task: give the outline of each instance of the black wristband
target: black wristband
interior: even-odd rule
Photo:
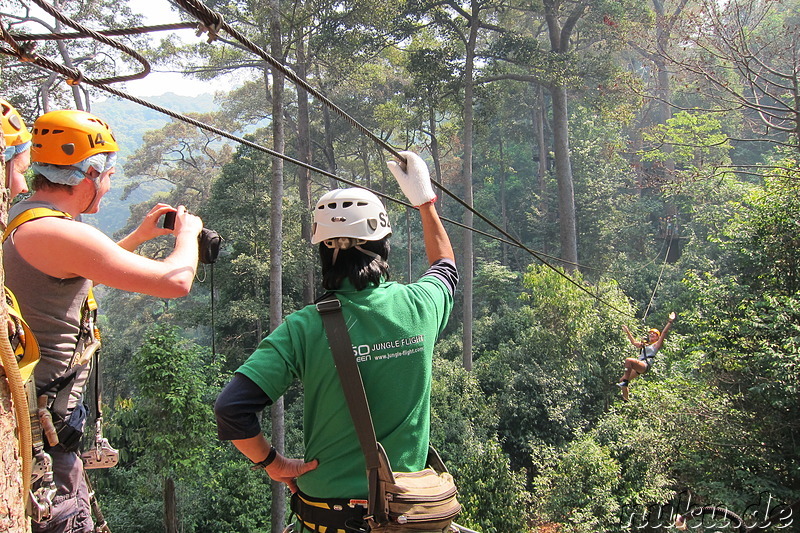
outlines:
[[[251,468],[252,470],[256,470],[263,469],[269,466],[275,459],[277,455],[277,451],[275,447],[271,447],[271,449],[265,459],[259,462],[255,462]]]

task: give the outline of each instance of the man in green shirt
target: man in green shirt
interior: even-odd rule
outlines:
[[[315,204],[313,244],[319,244],[324,287],[340,300],[371,411],[377,439],[383,445],[395,471],[417,471],[425,467],[429,437],[431,374],[434,343],[446,324],[451,311],[457,276],[452,247],[434,206],[435,198],[426,164],[418,155],[405,151],[406,165],[390,161],[389,166],[407,197],[421,214],[425,247],[430,269],[415,283],[407,285],[388,281],[388,238],[392,231],[385,208],[375,195],[363,189],[339,189],[326,194]],[[339,381],[321,317],[313,304],[293,313],[260,344],[218,398],[215,407],[220,439],[229,440],[247,457],[264,468],[272,479],[286,483],[293,494],[293,507],[300,517],[295,531],[348,531],[341,525],[350,517],[361,518],[362,508],[348,503],[366,499],[368,493],[365,461]],[[289,459],[277,454],[261,432],[256,414],[281,396],[297,378],[304,386],[304,459]],[[302,519],[304,506],[343,500],[341,521],[325,524]]]

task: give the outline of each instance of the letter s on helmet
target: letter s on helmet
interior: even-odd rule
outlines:
[[[82,161],[95,154],[106,152],[117,152],[119,148],[110,127],[106,122],[87,112],[75,110],[57,110],[42,115],[34,122],[31,158],[32,162],[59,165],[73,165]]]
[[[26,127],[19,112],[6,100],[0,99],[0,109],[2,112],[2,127],[7,147],[19,145],[30,141],[32,136]]]
[[[360,188],[336,189],[327,193],[319,199],[314,210],[314,222],[311,243],[316,244],[326,240],[341,237],[346,237],[371,241],[377,241],[391,235],[391,228],[386,210],[379,198],[371,192]]]

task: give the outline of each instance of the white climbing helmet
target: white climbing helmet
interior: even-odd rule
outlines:
[[[391,228],[387,212],[380,199],[372,192],[359,188],[335,189],[327,193],[319,199],[314,210],[314,220],[312,232],[311,243],[315,244],[343,237],[353,239],[367,241],[378,241],[392,234]]]

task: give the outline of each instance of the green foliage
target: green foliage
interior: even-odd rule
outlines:
[[[526,516],[519,512],[520,507],[525,506],[528,496],[524,488],[524,474],[511,470],[508,458],[502,450],[495,432],[496,415],[493,408],[482,393],[475,376],[465,371],[459,364],[436,358],[434,362],[434,378],[431,397],[432,409],[431,432],[431,443],[441,454],[450,471],[454,475],[459,491],[459,500],[464,509],[457,522],[485,532],[521,531]]]
[[[488,326],[476,328],[477,337],[491,331],[495,341],[484,345],[482,339],[475,344],[476,348],[486,346],[486,351],[477,355],[475,371],[483,389],[500,415],[498,430],[515,469],[523,466],[532,467],[530,453],[541,444],[563,445],[598,417],[610,399],[609,385],[617,378],[617,366],[622,359],[623,339],[612,316],[598,312],[599,302],[552,270],[544,267],[530,267],[524,278],[523,307],[487,317]],[[623,309],[627,306],[613,285],[601,285],[596,288],[604,297]]]
[[[534,480],[534,493],[540,507],[541,517],[564,524],[566,531],[587,533],[612,530],[613,518],[619,513],[619,505],[615,497],[620,466],[606,447],[602,446],[589,436],[582,436],[571,442],[564,451],[562,459],[556,464],[545,468],[540,476]]]
[[[121,453],[121,464],[106,473],[97,485],[106,515],[114,532],[160,531],[163,521],[163,483],[168,476],[175,481],[180,526],[183,531],[256,532],[266,527],[265,517],[258,513],[243,513],[231,505],[230,501],[238,501],[246,508],[263,508],[269,505],[269,484],[262,472],[251,472],[239,453],[230,446],[217,443],[211,406],[220,386],[219,364],[213,362],[206,350],[183,338],[175,327],[157,326],[150,330],[142,346],[132,358],[130,365],[133,393],[129,399],[119,399],[106,433]]]
[[[472,442],[464,451],[458,461],[451,469],[456,479],[459,490],[459,500],[463,507],[462,513],[458,518],[458,523],[484,533],[501,533],[509,531],[525,531],[528,520],[527,510],[530,504],[530,494],[525,490],[524,483],[525,471],[513,471],[506,455],[502,450],[496,437],[489,440]]]
[[[721,124],[713,115],[702,113],[690,113],[686,111],[679,111],[663,125],[657,125],[652,132],[645,132],[644,137],[645,141],[651,144],[650,148],[641,154],[642,160],[664,162],[671,160],[681,168],[681,174],[687,178],[693,178],[705,172],[715,173],[719,167],[730,164],[729,152],[731,148],[728,137],[721,129]]]
[[[796,168],[768,179],[764,189],[753,191],[746,200],[747,211],[743,209],[727,230],[730,240],[727,246],[734,254],[736,270],[742,275],[742,282],[754,291],[775,291],[789,296],[800,290],[800,239],[796,222],[800,219],[800,208],[797,201],[800,188],[791,176]],[[789,161],[786,169],[793,169],[794,163]]]

